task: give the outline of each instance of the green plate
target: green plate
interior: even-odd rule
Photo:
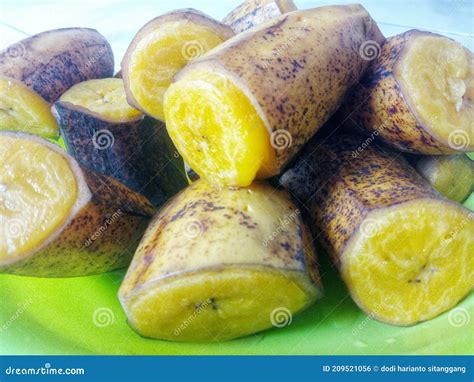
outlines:
[[[474,318],[474,292],[466,297],[458,306],[430,321],[410,327],[397,327],[378,322],[365,314],[355,305],[337,274],[329,263],[325,262],[326,256],[320,256],[322,260],[322,271],[325,288],[325,297],[303,313],[294,317],[287,326],[270,330],[245,338],[221,343],[199,344],[175,343],[141,338],[127,326],[125,315],[117,299],[117,292],[125,271],[118,271],[96,276],[64,279],[45,279],[0,275],[0,354],[179,354],[183,355],[200,354],[372,354],[472,354],[474,350]],[[474,192],[464,205],[474,211]]]
[[[277,328],[248,337],[223,343],[199,344],[175,343],[141,338],[128,327],[125,316],[116,297],[123,272],[114,272],[98,276],[56,280],[15,277],[4,275],[0,277],[0,348],[2,354],[225,354],[469,354],[473,352],[473,337],[466,334],[473,333],[473,324],[469,317],[474,315],[474,294],[470,295],[454,309],[428,322],[405,328],[379,323],[359,310],[353,302],[335,273],[325,264],[327,272],[325,276],[326,297],[302,314],[294,317],[287,327]]]
[[[286,327],[272,329],[253,336],[221,343],[199,344],[175,343],[142,338],[130,329],[117,298],[117,292],[125,271],[118,271],[96,276],[64,279],[45,279],[0,275],[0,354],[179,354],[183,355],[200,354],[412,354],[472,354],[474,350],[473,340],[474,326],[474,293],[465,298],[457,307],[427,322],[410,327],[397,327],[377,322],[360,310],[348,295],[347,291],[330,264],[324,261],[324,255],[322,268],[325,297],[303,313],[294,317]],[[474,195],[470,195],[469,204],[474,211]]]

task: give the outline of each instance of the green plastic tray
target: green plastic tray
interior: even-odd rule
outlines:
[[[434,354],[473,354],[474,347],[474,293],[472,293],[453,309],[430,321],[410,327],[396,327],[377,322],[362,312],[349,297],[346,289],[329,263],[321,255],[325,297],[303,313],[294,317],[288,326],[269,330],[252,336],[227,342],[204,344],[173,343],[142,338],[130,329],[117,298],[117,292],[125,271],[119,271],[96,276],[65,279],[44,279],[0,275],[0,354],[163,354],[199,355],[228,354]],[[464,205],[474,211],[474,193]]]
[[[176,343],[142,338],[130,329],[126,322],[126,318],[117,298],[117,292],[124,275],[124,270],[95,276],[63,279],[47,279],[0,275],[0,354],[178,354],[182,355],[271,354],[472,354],[474,350],[474,311],[474,293],[470,294],[455,308],[427,322],[410,327],[397,327],[377,322],[359,309],[351,299],[337,273],[326,260],[327,256],[320,256],[325,293],[325,297],[303,313],[294,317],[288,326],[281,328],[276,328],[248,337],[221,343]],[[474,211],[474,192],[463,205]],[[474,160],[474,152],[469,157]],[[65,146],[60,140],[58,145]]]

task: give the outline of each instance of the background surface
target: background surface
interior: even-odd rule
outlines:
[[[241,0],[138,0],[134,1],[116,0],[83,0],[79,1],[61,0],[0,0],[0,44],[2,48],[18,40],[45,30],[77,26],[95,28],[105,36],[112,45],[115,55],[117,68],[128,45],[138,29],[151,19],[165,12],[180,8],[192,7],[200,10],[217,19],[222,19],[228,12],[241,3]],[[371,0],[359,2],[365,6],[387,37],[414,28],[437,32],[459,41],[474,51],[474,6],[472,0],[420,0],[416,1],[398,0]],[[359,1],[328,1],[294,0],[299,9],[331,4],[343,4],[355,3]]]
[[[323,260],[322,270],[326,296],[303,314],[294,317],[289,327],[273,329],[253,336],[224,343],[208,344],[183,344],[143,339],[129,328],[116,296],[124,271],[118,271],[98,276],[67,279],[38,279],[0,275],[0,354],[468,354],[474,351],[474,297],[473,293],[454,309],[428,322],[407,328],[396,327],[379,323],[360,311],[348,295],[345,288],[330,265]],[[0,0],[0,48],[33,34],[55,28],[76,26],[96,28],[109,40],[114,50],[117,68],[130,41],[141,26],[152,18],[170,10],[192,6],[220,20],[241,1],[119,1],[115,0],[93,1],[36,1]],[[428,1],[362,1],[387,37],[415,27],[437,32],[457,40],[474,51],[474,3],[469,0],[432,0]],[[352,3],[349,1],[295,1],[299,9],[328,4]],[[474,211],[474,196],[467,203]]]

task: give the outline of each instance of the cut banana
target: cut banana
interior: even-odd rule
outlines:
[[[474,214],[457,203],[448,200],[435,191],[406,161],[388,150],[367,142],[362,136],[333,133],[326,137],[316,137],[300,154],[299,160],[281,177],[280,182],[308,208],[305,212],[312,222],[310,227],[332,258],[356,303],[366,312],[377,320],[396,325],[412,325],[432,318],[453,307],[472,290],[474,283]]]
[[[247,189],[216,189],[204,180],[198,180],[169,202],[156,217],[149,227],[139,246],[119,292],[119,296],[131,326],[142,336],[177,341],[221,341],[248,335],[281,324],[281,313],[290,321],[292,315],[306,308],[322,294],[314,250],[300,215],[287,194],[264,183],[256,183]]]
[[[470,160],[465,154],[444,156],[423,156],[417,159],[416,163],[416,167],[423,177],[428,180],[435,189],[448,198],[461,203],[467,199],[474,190],[474,161]]]
[[[0,75],[17,79],[36,92],[48,102],[55,102],[64,92],[77,83],[92,79],[111,77],[113,75],[114,63],[112,48],[105,38],[97,30],[86,28],[61,28],[43,32],[26,38],[11,45],[0,52]]]
[[[73,105],[81,107],[91,113],[97,114],[100,118],[114,122],[128,122],[135,121],[144,117],[142,112],[130,106],[127,102],[124,87],[123,80],[118,78],[106,78],[108,79],[91,80],[80,83],[74,86],[61,96],[60,101],[69,103]]]
[[[155,118],[164,121],[163,104],[163,96],[176,73],[190,61],[201,56],[207,51],[221,43],[233,35],[231,28],[198,11],[191,9],[186,9],[165,14],[147,23],[138,33],[133,40],[126,53],[122,62],[122,76],[124,80],[129,103],[138,109]]]
[[[62,135],[70,154],[88,167],[117,179],[133,190],[145,196],[155,205],[160,205],[187,185],[187,180],[183,160],[177,153],[168,135],[163,123],[144,116],[142,112],[127,104],[123,81],[117,77],[83,82],[74,86],[61,96],[53,108],[60,126]]]
[[[154,210],[146,199],[110,178],[82,167],[59,147],[43,139],[27,134],[2,131],[0,135],[0,217],[0,272],[40,277],[70,277],[105,272],[126,266]]]
[[[419,118],[423,125],[429,126],[436,137],[448,137],[451,132],[456,131],[460,134],[464,132],[466,137],[470,140],[470,147],[474,148],[474,101],[472,97],[474,90],[474,56],[460,44],[445,37],[433,35],[421,35],[408,43],[404,51],[404,58],[400,63],[397,69],[400,86],[408,104]]]
[[[322,7],[291,12],[280,16],[253,29],[236,35],[185,67],[175,76],[164,97],[164,109],[167,128],[177,148],[193,169],[203,178],[220,187],[232,186],[247,187],[253,180],[276,176],[289,163],[299,150],[322,126],[340,106],[348,90],[356,84],[370,63],[358,53],[359,46],[369,39],[378,45],[384,38],[366,10],[358,5]],[[347,35],[343,42],[340,35]]]
[[[0,242],[0,262],[16,256],[20,257],[40,244],[65,221],[77,198],[78,188],[75,176],[67,161],[64,157],[49,148],[34,141],[19,139],[15,136],[2,136],[0,140],[0,162],[1,166],[0,177],[0,215],[2,238]]]
[[[264,179],[274,172],[275,156],[266,127],[252,104],[242,91],[228,79],[216,73],[204,72],[197,72],[183,78],[172,86],[166,95],[166,103],[171,106],[166,110],[168,132],[183,156],[188,159],[189,165],[201,176],[205,176],[213,184],[237,185],[248,186],[256,178]],[[243,138],[241,140],[235,139],[236,135]],[[215,110],[223,110],[217,114]],[[187,123],[179,123],[185,119]]]
[[[380,320],[400,325],[406,325],[430,319],[454,306],[472,289],[474,280],[474,264],[472,255],[474,251],[474,218],[458,207],[447,205],[441,208],[440,201],[425,199],[405,203],[387,210],[376,211],[367,215],[359,231],[346,246],[342,263],[341,273],[355,301],[365,310]]]
[[[375,134],[386,143],[402,151],[418,154],[434,155],[474,151],[474,55],[466,48],[449,38],[429,32],[412,30],[389,38],[384,44],[376,49],[377,56],[372,59],[370,67],[339,112],[341,119],[353,121],[355,129],[363,129],[365,133]]]
[[[54,138],[58,136],[59,129],[50,109],[50,104],[46,101],[34,91],[19,81],[11,78],[0,76],[0,130],[6,130],[27,132],[49,138]]]

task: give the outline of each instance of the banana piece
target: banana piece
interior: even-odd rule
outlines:
[[[365,9],[358,5],[322,7],[291,12],[253,29],[233,37],[198,59],[190,63],[174,77],[174,81],[165,94],[164,105],[167,128],[171,138],[185,160],[201,177],[218,186],[248,186],[256,179],[265,179],[279,174],[301,148],[340,106],[346,93],[360,78],[369,64],[359,53],[359,47],[367,40],[382,42],[384,38]]]
[[[265,183],[255,183],[247,189],[216,189],[204,180],[198,180],[167,203],[153,220],[143,238],[120,288],[119,297],[132,328],[145,337],[179,341],[219,341],[240,337],[278,325],[280,320],[290,320],[292,315],[304,309],[321,296],[321,287],[314,250],[298,210],[284,191],[277,190]]]
[[[111,178],[94,172],[80,165],[58,146],[38,137],[24,133],[0,131],[0,236],[0,272],[39,277],[72,277],[105,272],[127,266],[154,210],[147,200]]]
[[[124,81],[128,101],[131,105],[156,119],[164,121],[163,106],[163,95],[177,72],[189,62],[199,57],[209,50],[231,37],[233,33],[230,27],[194,9],[181,9],[160,16],[152,20],[140,29],[127,50],[122,61],[121,75]]]
[[[371,60],[371,64],[364,77],[356,87],[340,112],[342,119],[352,121],[356,128],[376,135],[390,145],[400,150],[417,154],[434,155],[474,151],[474,54],[458,43],[448,38],[434,33],[412,30],[390,38],[381,46],[372,46],[375,53],[369,57],[369,46],[367,50],[367,57]]]
[[[172,144],[163,123],[144,116],[142,112],[128,105],[122,79],[116,78],[103,79],[86,81],[76,85],[63,94],[54,105],[53,110],[57,118],[68,152],[81,163],[92,169],[115,178],[131,189],[145,196],[155,205],[160,205],[187,185],[187,180],[183,161]]]
[[[460,205],[443,197],[430,186],[403,158],[399,159],[390,151],[378,148],[375,144],[366,145],[365,137],[334,133],[327,137],[316,137],[301,153],[294,165],[281,177],[280,182],[307,207],[304,211],[310,219],[312,232],[319,239],[332,258],[356,303],[373,318],[390,324],[407,326],[430,319],[453,307],[473,289],[474,279],[474,214]]]
[[[49,103],[47,102],[33,90],[29,88],[21,82],[12,78],[0,76],[0,130],[20,131],[38,135],[47,138],[57,138],[59,133],[59,129],[55,119],[51,112]]]
[[[461,155],[439,156],[424,156],[417,159],[415,164],[416,168],[424,178],[428,180],[433,187],[439,192],[451,200],[461,203],[465,201],[474,190],[474,162],[462,153]]]
[[[19,80],[32,89],[50,103],[54,102],[68,89],[75,84],[91,79],[113,77],[114,59],[111,47],[105,38],[96,30],[87,28],[64,28],[43,32],[15,43],[0,52],[0,75],[5,76]]]

